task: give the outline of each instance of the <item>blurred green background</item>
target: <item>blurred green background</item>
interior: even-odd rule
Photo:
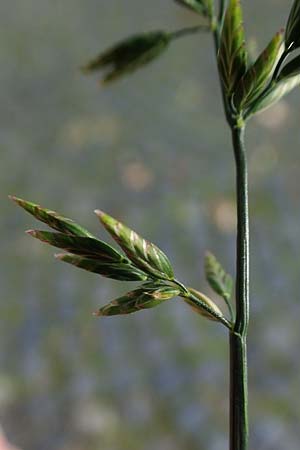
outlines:
[[[1,296],[0,423],[11,442],[25,450],[220,450],[227,449],[228,405],[228,350],[226,329],[197,317],[178,300],[171,301],[158,308],[127,317],[96,319],[90,313],[128,288],[128,284],[107,280],[56,261],[52,258],[53,250],[26,236],[23,230],[40,225],[6,199],[8,194],[15,194],[61,212],[103,237],[107,237],[92,212],[96,207],[116,216],[159,245],[168,253],[180,279],[211,294],[203,278],[202,260],[206,249],[211,249],[234,274],[235,230],[234,199],[234,167],[229,133],[223,118],[211,37],[207,35],[188,37],[175,43],[167,53],[148,68],[105,89],[98,87],[97,78],[84,78],[78,69],[80,65],[115,41],[136,32],[155,29],[175,29],[195,24],[196,17],[170,0],[109,0],[3,0],[0,5],[1,157]],[[300,217],[299,156],[300,134],[299,128],[300,90],[251,122],[246,136],[249,153],[251,198],[251,323],[249,340],[251,437],[251,450],[299,450],[299,390],[300,382],[299,335]],[[255,55],[285,22],[291,3],[287,0],[245,0],[245,24],[251,50]]]

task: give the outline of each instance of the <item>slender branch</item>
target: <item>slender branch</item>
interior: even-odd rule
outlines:
[[[201,32],[206,32],[210,31],[211,27],[207,24],[202,24],[200,25],[196,25],[198,26],[184,28],[177,31],[171,33],[172,40],[173,39],[175,39],[180,38],[184,36],[195,34]]]
[[[234,322],[234,313],[230,299],[226,296],[223,296],[223,299],[226,305],[227,306],[231,321]]]
[[[178,280],[176,279],[174,279],[173,282],[175,284],[182,289],[183,294],[189,295],[189,291],[185,286],[185,285]]]

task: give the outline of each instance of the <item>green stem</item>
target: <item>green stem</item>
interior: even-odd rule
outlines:
[[[247,359],[247,353],[246,338],[232,332],[230,334],[230,446],[230,450],[246,450],[248,447],[248,404]]]
[[[248,182],[247,161],[244,140],[244,133],[245,129],[244,124],[236,124],[232,126],[232,137],[236,166],[237,211],[237,235],[236,276],[236,320],[233,332],[230,333],[230,450],[247,450],[248,446],[248,397],[247,374],[247,349],[246,342],[249,319],[249,222],[248,199]]]
[[[234,331],[244,337],[247,335],[248,324],[249,320],[249,217],[248,194],[248,176],[246,152],[244,141],[244,137],[245,127],[243,123],[232,127],[232,137],[236,167],[236,179],[237,201],[237,229],[236,282],[236,321]]]
[[[226,118],[232,132],[232,138],[236,167],[237,222],[236,272],[236,318],[233,330],[229,331],[230,339],[230,450],[247,450],[249,433],[248,424],[248,402],[247,335],[249,319],[249,218],[248,195],[248,179],[247,160],[244,139],[245,127],[244,122],[240,119],[235,117],[229,103],[223,87],[221,77],[219,72],[223,103]],[[219,17],[218,27],[214,31],[214,38],[216,54],[218,54],[220,43],[221,22]],[[220,16],[224,16],[226,2],[221,0],[220,2],[221,10]]]

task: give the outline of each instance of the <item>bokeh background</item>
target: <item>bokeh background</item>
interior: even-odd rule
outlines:
[[[135,32],[154,29],[176,29],[197,23],[196,17],[170,0],[110,0],[3,0],[0,5],[1,161],[1,234],[0,423],[11,442],[24,450],[222,450],[227,448],[228,406],[228,357],[227,332],[220,326],[197,317],[178,300],[171,301],[158,308],[126,317],[98,320],[90,312],[128,289],[128,284],[108,280],[55,261],[52,249],[26,236],[23,230],[40,225],[6,199],[8,194],[16,194],[61,212],[109,240],[93,213],[94,208],[101,208],[116,216],[159,245],[168,253],[180,279],[211,294],[204,280],[202,262],[205,249],[211,249],[234,274],[235,230],[233,160],[229,133],[223,118],[211,37],[203,34],[177,41],[165,55],[146,69],[105,89],[99,87],[97,77],[84,78],[78,69],[80,65],[113,42]],[[299,297],[300,253],[299,121],[300,97],[299,89],[276,106],[252,120],[247,132],[250,172],[251,216],[251,323],[249,340],[251,437],[251,450],[299,450],[299,390],[300,382],[299,333],[300,301]],[[245,23],[251,51],[255,54],[285,22],[291,3],[287,0],[245,0]]]

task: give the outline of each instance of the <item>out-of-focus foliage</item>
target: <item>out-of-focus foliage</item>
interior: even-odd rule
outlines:
[[[155,31],[153,32],[148,32],[129,37],[89,62],[82,68],[83,72],[90,73],[102,69],[109,68],[111,69],[104,78],[103,82],[108,83],[120,78],[126,74],[133,72],[157,58],[168,46],[171,39],[171,34],[161,31]]]

